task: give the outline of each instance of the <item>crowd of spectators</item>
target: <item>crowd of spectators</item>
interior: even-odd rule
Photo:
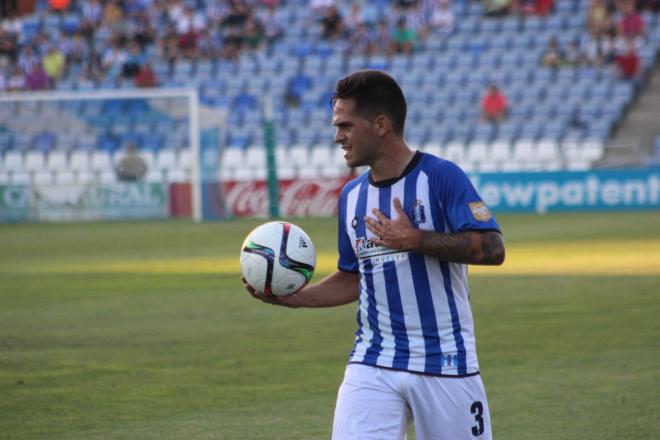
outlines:
[[[321,26],[321,37],[332,42],[340,41],[346,43],[346,52],[350,54],[378,55],[409,54],[432,35],[442,38],[449,36],[453,30],[455,17],[449,6],[449,0],[416,0],[412,1],[400,0],[392,2],[382,2],[387,13],[374,13],[373,9],[363,9],[361,3],[353,3],[348,11],[344,14],[330,0],[312,0],[310,22],[318,22]]]
[[[550,40],[546,49],[542,55],[541,64],[546,67],[559,68],[565,66],[571,67],[588,66],[598,67],[609,66],[615,69],[621,78],[628,80],[638,80],[641,70],[641,63],[638,51],[644,43],[645,33],[645,25],[643,17],[640,13],[634,0],[591,0],[586,25],[588,32],[582,40],[571,41],[566,47],[560,47],[556,37]]]
[[[79,85],[109,82],[116,84],[131,82],[140,87],[151,87],[159,84],[159,77],[152,67],[155,60],[166,61],[172,70],[180,60],[236,60],[241,53],[265,50],[284,35],[286,25],[279,12],[279,0],[234,0],[197,2],[197,9],[185,0],[49,0],[50,10],[46,15],[65,17],[74,13],[77,20],[47,33],[41,27],[28,35],[23,34],[23,18],[3,8],[4,17],[0,22],[0,91],[52,89],[67,72],[74,71]],[[352,2],[349,9],[340,9],[334,0],[310,0],[308,26],[318,26],[321,38],[351,54],[376,55],[410,54],[429,38],[447,38],[454,29],[456,19],[450,7],[450,0],[375,0],[370,3],[381,8],[364,8],[362,2]],[[641,68],[638,52],[644,41],[645,23],[637,8],[657,4],[650,0],[591,0],[585,25],[588,30],[586,38],[574,41],[562,47],[553,38],[542,56],[541,64],[550,67],[611,65],[626,79],[638,79]],[[485,15],[546,15],[553,9],[553,0],[482,0]]]
[[[68,14],[76,17],[69,25],[46,29],[42,26],[37,27],[32,34],[26,35],[23,28],[25,18],[8,8],[0,22],[0,91],[39,90],[53,88],[69,68],[78,72],[78,84],[96,84],[108,81],[119,84],[129,81],[139,86],[153,86],[159,83],[151,64],[155,59],[166,60],[172,69],[179,60],[222,59],[235,60],[242,52],[259,50],[283,36],[284,27],[277,13],[279,0],[235,0],[208,2],[202,10],[194,8],[182,0],[142,0],[138,1],[102,0],[71,1],[67,0],[49,0],[49,10],[43,16],[65,18]]]

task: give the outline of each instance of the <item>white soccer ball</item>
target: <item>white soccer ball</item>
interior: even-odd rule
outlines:
[[[309,236],[300,227],[287,222],[277,221],[263,224],[251,231],[243,242],[240,255],[240,262],[242,274],[249,285],[265,295],[284,296],[295,293],[309,282],[313,274],[316,263],[316,254],[314,246]]]

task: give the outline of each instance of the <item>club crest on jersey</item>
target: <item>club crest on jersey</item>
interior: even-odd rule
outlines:
[[[411,209],[411,220],[414,226],[418,226],[426,221],[424,204],[423,206],[421,199],[416,200]]]
[[[477,221],[481,221],[485,222],[491,219],[491,214],[488,208],[484,202],[473,202],[469,203],[469,207],[473,216]]]

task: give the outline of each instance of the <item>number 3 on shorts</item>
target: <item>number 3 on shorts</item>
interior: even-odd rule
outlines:
[[[479,401],[475,401],[470,408],[471,414],[473,414],[477,425],[472,427],[471,429],[473,436],[477,436],[481,435],[484,431],[483,408],[483,404]]]

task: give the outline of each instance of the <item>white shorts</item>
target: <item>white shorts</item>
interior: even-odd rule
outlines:
[[[452,440],[471,439],[488,440],[492,438],[489,412],[484,387],[479,375],[464,377],[439,377],[385,369],[359,364],[349,364],[346,369],[345,376],[338,393],[333,425],[333,440],[396,440],[405,439],[410,423],[414,421],[416,440]]]

